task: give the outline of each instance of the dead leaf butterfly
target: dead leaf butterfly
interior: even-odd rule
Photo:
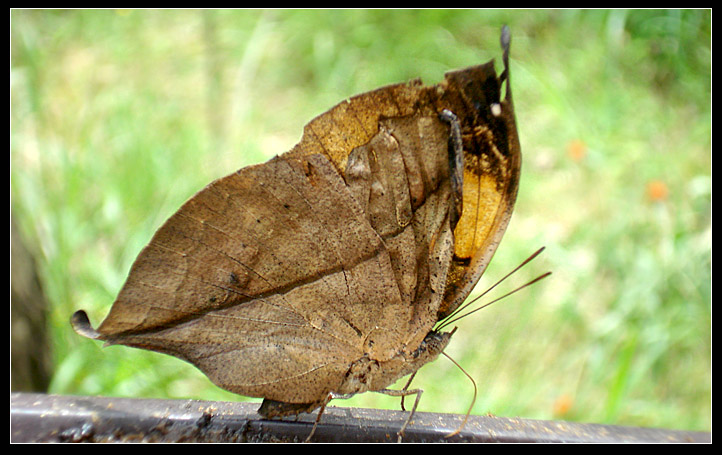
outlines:
[[[509,80],[509,29],[502,29],[503,72],[497,76],[493,62],[447,73],[439,85],[425,86],[418,80],[388,86],[349,98],[306,124],[301,141],[291,150],[262,164],[246,167],[213,182],[188,200],[156,233],[137,258],[107,318],[94,330],[82,309],[71,317],[74,330],[88,338],[171,354],[195,365],[219,387],[242,395],[265,398],[259,412],[263,417],[294,415],[323,407],[331,398],[370,391],[420,396],[420,390],[390,392],[386,387],[436,358],[448,344],[452,333],[433,330],[465,300],[491,260],[510,219],[519,184],[521,157]]]

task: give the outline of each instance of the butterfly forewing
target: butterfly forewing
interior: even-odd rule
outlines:
[[[447,283],[444,300],[439,312],[439,320],[454,311],[468,296],[488,265],[506,229],[512,213],[518,189],[521,164],[521,153],[516,126],[511,90],[507,89],[506,96],[501,100],[501,87],[504,80],[496,75],[492,62],[483,65],[447,74],[448,87],[445,91],[447,102],[457,109],[456,114],[461,123],[464,158],[463,187],[463,208],[462,215],[454,231],[455,243],[454,255]],[[508,78],[509,71],[507,67],[503,74]]]

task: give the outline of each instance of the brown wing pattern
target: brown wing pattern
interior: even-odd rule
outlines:
[[[439,85],[423,86],[419,81],[389,86],[350,98],[308,123],[300,142],[292,150],[261,165],[247,167],[213,182],[190,199],[160,228],[137,259],[106,320],[94,331],[83,312],[74,314],[73,323],[79,333],[105,341],[164,352],[191,361],[221,387],[245,395],[258,396],[287,403],[314,403],[343,386],[352,364],[362,358],[382,363],[418,349],[439,318],[451,312],[465,299],[487,266],[506,228],[516,196],[521,159],[508,80],[508,59],[505,51],[505,72],[498,78],[491,63],[449,73]],[[438,117],[446,108],[458,117],[463,147],[463,210],[456,226],[450,218],[454,191],[449,178],[450,125]],[[501,86],[507,81],[507,94],[501,100]]]

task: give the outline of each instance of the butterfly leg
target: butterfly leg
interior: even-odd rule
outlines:
[[[397,434],[397,442],[401,443],[405,430],[408,425],[412,420],[418,406],[423,391],[422,389],[402,390],[382,389],[375,392],[386,394],[390,396],[399,396],[403,397],[411,395],[416,395],[416,399],[409,415],[402,427]]]
[[[333,392],[329,392],[326,397],[321,404],[318,413],[311,431],[304,442],[309,442],[314,435],[318,425],[327,405],[331,400],[336,399],[346,399],[350,398],[356,394],[337,394]]]
[[[452,193],[451,227],[454,228],[462,214],[463,204],[463,147],[460,123],[456,115],[448,109],[444,109],[439,116],[440,119],[450,125],[450,131],[448,143],[448,151],[449,167]]]
[[[333,393],[329,393],[326,398],[322,403],[319,409],[318,414],[315,420],[311,431],[305,440],[306,443],[310,442],[316,431],[319,422],[324,412],[327,405],[333,398]]]
[[[406,391],[409,387],[414,378],[417,371],[415,371],[410,375],[409,379],[403,388],[402,391]],[[406,395],[402,395],[401,398],[401,409],[402,411],[406,411],[404,404],[404,399]]]

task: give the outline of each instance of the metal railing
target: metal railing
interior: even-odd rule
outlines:
[[[248,403],[68,396],[22,393],[11,393],[11,442],[304,442],[315,422],[315,414],[301,416],[296,420],[263,420],[256,412],[259,403]],[[458,427],[463,419],[461,415],[418,412],[406,430],[402,442],[510,442],[637,443],[711,443],[711,433],[551,421],[505,418],[489,416],[471,416],[460,435],[444,438]],[[396,442],[398,432],[408,416],[407,412],[356,408],[328,407],[323,416],[313,437],[312,442]]]

